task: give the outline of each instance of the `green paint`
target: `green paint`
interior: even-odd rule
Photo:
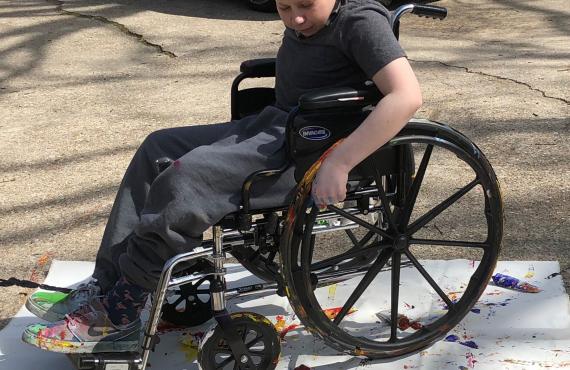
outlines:
[[[38,335],[40,331],[46,329],[46,326],[47,325],[38,323],[39,324],[34,324],[27,327],[26,330],[26,331],[36,335]]]
[[[36,302],[37,304],[42,305],[46,304],[53,305],[65,299],[69,295],[68,293],[56,292],[38,292],[34,294],[33,293],[33,298]]]

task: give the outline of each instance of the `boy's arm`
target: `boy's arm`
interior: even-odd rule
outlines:
[[[357,129],[352,133],[326,158],[318,172],[312,187],[312,195],[318,207],[322,207],[344,200],[346,196],[346,186],[350,170],[367,157],[395,136],[404,126],[422,104],[421,91],[417,80],[406,58],[402,57],[390,62],[373,76],[373,81],[384,96],[375,108]]]

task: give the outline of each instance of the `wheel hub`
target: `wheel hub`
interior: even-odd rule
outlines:
[[[400,235],[394,239],[393,247],[395,251],[402,251],[408,247],[409,245],[409,237],[405,235]]]

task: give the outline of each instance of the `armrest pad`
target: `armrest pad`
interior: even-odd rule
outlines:
[[[275,77],[275,68],[276,58],[264,58],[262,59],[256,59],[244,61],[240,66],[240,71],[245,74],[249,77]]]
[[[357,89],[345,87],[321,89],[311,92],[303,94],[299,99],[299,109],[302,111],[307,111],[330,108],[357,107],[364,107],[368,105],[375,104],[382,98],[382,95],[374,85],[363,89]]]

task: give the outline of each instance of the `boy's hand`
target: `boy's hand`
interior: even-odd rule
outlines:
[[[327,158],[323,163],[318,171],[312,186],[312,196],[315,203],[320,209],[326,208],[327,205],[343,201],[346,197],[348,174],[349,170]]]

